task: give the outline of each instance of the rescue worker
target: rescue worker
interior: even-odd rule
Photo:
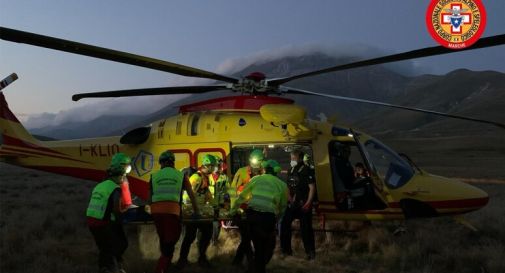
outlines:
[[[197,231],[201,232],[198,242],[198,251],[199,253],[198,264],[203,267],[210,267],[211,265],[207,259],[206,252],[212,238],[213,226],[212,222],[201,222],[199,223],[188,223],[185,227],[185,235],[180,250],[180,257],[177,263],[177,267],[180,269],[184,268],[188,263],[188,256],[190,247],[197,235]],[[213,155],[205,154],[202,160],[202,165],[199,170],[189,178],[192,188],[195,193],[198,206],[201,209],[213,203],[214,186],[210,184],[211,180],[209,178],[217,164],[216,159]]]
[[[254,176],[261,174],[261,164],[264,160],[264,155],[262,151],[258,149],[253,149],[249,156],[249,165],[241,168],[235,173],[233,180],[230,187],[233,189],[236,189],[236,195],[231,197],[232,203],[233,204],[237,196],[241,193],[244,188]],[[250,264],[253,258],[252,254],[251,241],[249,234],[247,225],[243,225],[242,221],[238,220],[239,231],[241,236],[241,241],[237,249],[236,254],[233,260],[232,265],[241,265],[245,256]],[[245,210],[245,205],[241,207]]]
[[[221,224],[217,220],[220,216],[220,209],[224,209],[229,211],[230,203],[230,194],[228,191],[230,187],[228,186],[229,180],[226,174],[226,162],[225,164],[222,158],[216,157],[217,165],[212,173],[209,177],[211,185],[214,185],[214,200],[212,205],[214,210],[214,215],[215,219],[213,223],[212,244],[217,244],[221,229]]]
[[[103,273],[110,273],[125,272],[122,266],[122,256],[128,246],[127,238],[123,229],[121,215],[127,208],[122,206],[120,186],[124,178],[131,170],[131,159],[122,153],[118,153],[113,156],[110,165],[106,171],[108,178],[96,185],[92,192],[88,207],[86,213],[88,226],[94,238],[96,244],[99,250],[99,271]]]
[[[149,209],[155,224],[159,240],[161,255],[158,261],[155,271],[157,273],[167,273],[173,256],[175,245],[179,239],[181,232],[181,219],[180,219],[182,195],[182,190],[186,190],[191,201],[195,214],[199,215],[199,209],[190,183],[187,176],[175,168],[175,156],[171,151],[167,150],[160,155],[159,162],[161,169],[151,176],[150,187]]]
[[[303,163],[304,152],[298,150],[291,152],[291,169],[288,174],[288,184],[290,195],[290,201],[285,214],[281,222],[280,238],[282,253],[285,257],[292,255],[292,249],[291,245],[292,233],[291,226],[294,219],[299,217],[300,221],[300,228],[303,242],[306,254],[306,259],[311,260],[315,258],[315,250],[314,233],[312,225],[312,204],[315,194],[315,181],[311,169]]]
[[[264,159],[264,155],[262,151],[258,149],[251,150],[249,157],[249,165],[238,169],[234,176],[233,180],[230,186],[237,189],[237,195],[242,191],[245,186],[250,180],[250,179],[256,175],[261,174],[261,164]]]
[[[214,185],[214,201],[213,206],[218,209],[219,207],[224,208],[225,206],[229,206],[230,201],[230,197],[228,191],[228,186],[229,180],[226,174],[226,165],[221,158],[217,158],[217,164],[212,173],[209,177],[211,183],[209,184]]]
[[[250,180],[238,197],[237,201],[232,205],[230,213],[232,215],[237,214],[238,208],[243,202],[247,202],[248,206],[245,212],[250,233],[254,248],[254,260],[251,267],[252,272],[264,273],[267,264],[272,257],[275,246],[276,239],[275,228],[278,218],[282,216],[287,206],[288,194],[288,189],[285,183],[276,176],[281,169],[278,163],[274,160],[269,160],[262,163],[263,171],[264,174],[256,176]]]

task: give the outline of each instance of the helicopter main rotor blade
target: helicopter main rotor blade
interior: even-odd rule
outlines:
[[[226,85],[217,85],[213,86],[190,86],[168,87],[150,88],[134,89],[124,90],[110,91],[87,93],[82,93],[73,95],[72,98],[73,101],[77,101],[83,98],[96,98],[119,97],[148,96],[151,95],[161,95],[184,94],[198,94],[213,91],[228,89]]]
[[[350,63],[327,68],[315,71],[313,71],[297,75],[283,78],[275,79],[268,81],[268,86],[278,86],[286,83],[290,81],[306,77],[332,72],[361,67],[400,61],[431,56],[453,53],[456,53],[464,51],[496,46],[505,44],[505,34],[499,35],[482,38],[470,47],[459,50],[454,50],[441,46],[430,47],[396,54]]]
[[[67,52],[82,55],[143,67],[190,77],[207,78],[232,83],[237,83],[238,79],[191,67],[161,60],[134,54],[86,44],[37,34],[3,27],[0,27],[0,38],[8,41],[33,45]]]
[[[442,112],[435,111],[418,108],[398,105],[381,102],[355,98],[349,97],[326,94],[314,92],[306,90],[289,87],[281,86],[282,92],[297,94],[313,95],[347,101],[376,105],[406,110],[424,113],[453,118],[458,119],[477,122],[489,124],[505,129],[505,124],[492,121],[485,120],[469,117],[457,115],[450,114]]]

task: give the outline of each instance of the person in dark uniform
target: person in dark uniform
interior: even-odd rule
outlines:
[[[292,255],[291,241],[292,235],[291,225],[294,219],[300,218],[300,228],[307,259],[311,260],[315,258],[315,250],[314,233],[312,225],[312,204],[315,194],[315,182],[312,171],[309,166],[303,164],[304,153],[298,150],[291,153],[291,168],[288,174],[287,184],[289,189],[290,196],[290,200],[284,216],[281,221],[280,236],[281,247],[283,255]]]

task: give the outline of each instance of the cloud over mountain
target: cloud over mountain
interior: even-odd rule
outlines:
[[[163,96],[154,96],[123,98],[99,99],[89,99],[84,105],[54,113],[45,113],[30,115],[25,118],[25,123],[28,128],[32,129],[36,128],[55,127],[68,123],[79,122],[87,122],[103,116],[122,116],[126,115],[141,116],[151,114],[188,96],[189,95],[165,95]],[[260,68],[264,64],[287,58],[295,58],[312,55],[317,53],[329,56],[335,59],[347,62],[391,54],[369,46],[361,45],[343,45],[335,46],[316,44],[308,44],[301,46],[289,45],[276,49],[257,52],[245,57],[227,59],[217,66],[215,70],[219,74],[243,76],[239,73],[244,73],[246,68],[254,66]],[[166,86],[200,85],[213,84],[213,80],[175,76]],[[411,61],[388,65],[387,67],[403,74],[411,74],[419,70]],[[277,70],[285,71],[274,71],[283,76],[287,76],[299,71],[292,71],[281,64]],[[313,67],[313,69],[318,69],[338,64],[336,63],[329,63]]]

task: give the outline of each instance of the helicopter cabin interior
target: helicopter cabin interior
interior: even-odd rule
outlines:
[[[371,176],[371,172],[356,142],[331,141],[328,145],[328,151],[330,162],[332,185],[335,196],[335,205],[338,210],[376,210],[385,209],[386,205],[376,194]]]
[[[379,210],[387,208],[384,202],[377,196],[370,176],[370,172],[366,166],[363,156],[355,142],[349,142],[331,141],[328,146],[331,168],[331,173],[326,176],[331,184],[336,197],[335,204],[335,208],[341,211],[352,210],[358,211],[367,210]],[[309,143],[304,144],[296,143],[282,143],[278,144],[238,145],[233,147],[231,151],[228,163],[228,173],[232,175],[240,168],[248,165],[249,154],[254,149],[262,150],[266,158],[278,161],[281,166],[282,170],[279,176],[283,181],[287,181],[291,160],[290,156],[291,152],[296,150],[301,151],[308,156],[308,165],[314,168],[313,156],[313,152]],[[350,152],[348,160],[343,160],[342,153],[343,149]],[[317,188],[322,190],[324,181],[316,181]],[[314,202],[318,202],[317,191]],[[357,171],[358,167],[362,170]]]

